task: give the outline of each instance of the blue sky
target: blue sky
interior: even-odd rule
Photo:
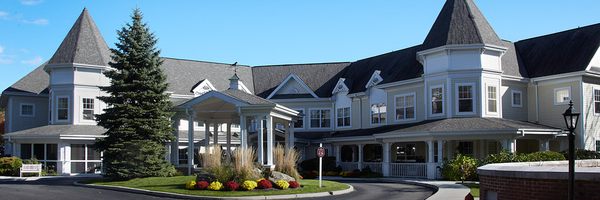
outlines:
[[[352,61],[411,46],[422,42],[443,5],[443,0],[398,1],[380,0],[358,1],[351,0],[255,1],[205,1],[95,0],[62,1],[58,0],[0,0],[0,90],[9,86],[51,57],[84,7],[87,7],[109,46],[113,47],[116,40],[116,30],[129,21],[132,9],[137,6],[143,11],[145,20],[159,39],[158,47],[162,50],[162,56],[169,57],[229,63],[237,62],[247,65]],[[476,0],[477,4],[501,38],[514,41],[596,23],[600,23],[600,1],[592,0],[563,1],[559,0],[512,0],[492,1]]]

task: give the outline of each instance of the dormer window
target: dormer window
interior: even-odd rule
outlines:
[[[208,79],[206,79],[199,82],[195,85],[193,87],[191,91],[194,95],[196,97],[201,95],[205,93],[210,91],[215,90],[215,88]]]
[[[381,72],[380,70],[376,70],[372,75],[369,81],[366,86],[366,88],[369,88],[375,86],[383,81],[383,79],[380,74]]]

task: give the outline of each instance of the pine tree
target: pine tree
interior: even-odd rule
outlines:
[[[174,167],[165,160],[166,149],[164,144],[173,139],[170,118],[174,115],[171,111],[172,105],[166,92],[167,88],[166,77],[160,67],[162,61],[159,55],[160,51],[155,48],[157,40],[146,24],[142,22],[142,14],[139,9],[135,9],[132,16],[132,22],[125,25],[121,30],[117,31],[118,39],[116,49],[112,49],[112,60],[109,64],[113,69],[105,71],[105,75],[112,80],[110,86],[100,88],[110,96],[100,97],[108,105],[104,113],[97,116],[98,124],[107,129],[106,137],[97,140],[95,145],[98,150],[103,152],[103,167],[106,176],[117,179],[127,179],[140,177],[161,176],[172,176],[175,172]]]

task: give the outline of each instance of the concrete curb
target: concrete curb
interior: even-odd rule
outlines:
[[[348,184],[349,188],[344,190],[324,192],[300,194],[280,195],[257,196],[239,197],[223,197],[201,196],[180,194],[147,190],[118,186],[109,186],[79,183],[79,181],[74,181],[73,185],[92,188],[101,189],[113,190],[117,191],[134,193],[161,197],[183,199],[225,199],[232,200],[236,199],[245,200],[273,199],[282,199],[303,198],[326,197],[336,195],[340,195],[350,193],[354,191],[353,186]]]

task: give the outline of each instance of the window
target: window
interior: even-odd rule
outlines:
[[[20,144],[21,150],[21,159],[31,159],[36,158],[42,165],[43,169],[52,172],[56,172],[57,168],[58,158],[58,144],[45,144]]]
[[[68,120],[69,118],[69,98],[67,97],[59,97],[57,101],[57,120]]]
[[[296,122],[294,124],[294,128],[304,128],[304,110],[302,109],[298,110],[295,111],[299,112],[300,116]]]
[[[461,85],[457,86],[458,108],[458,113],[473,113],[474,111],[473,84],[465,84]]]
[[[599,152],[600,154],[600,140],[597,140],[596,143],[596,152]]]
[[[337,111],[337,127],[348,127],[351,125],[350,122],[351,115],[350,114],[350,107],[347,107],[343,108],[338,108]]]
[[[400,95],[395,97],[395,102],[396,110],[395,108],[396,120],[399,120],[397,121],[415,119],[415,95],[413,92],[412,94]]]
[[[594,113],[596,114],[600,114],[600,89],[594,89],[593,97],[594,107]]]
[[[71,173],[100,173],[101,163],[101,153],[92,148],[91,145],[83,144],[71,144]]]
[[[554,103],[555,105],[559,105],[568,104],[571,99],[570,96],[570,87],[567,87],[563,88],[558,88],[554,89]]]
[[[460,154],[467,155],[473,155],[473,142],[459,142],[458,146],[458,150]]]
[[[93,120],[95,119],[94,112],[94,99],[92,98],[84,98],[82,99],[83,113],[83,119],[86,120]]]
[[[443,87],[439,86],[441,87],[436,87],[431,89],[431,99],[432,105],[431,110],[431,114],[435,115],[436,114],[443,114],[443,97],[444,99],[443,91]]]
[[[416,153],[416,144],[412,143],[398,143],[395,149],[395,158],[396,156],[395,162],[417,162],[418,158],[416,157],[418,157]]]
[[[331,111],[327,109],[320,109],[318,110],[311,110],[310,113],[310,127],[313,128],[327,128],[331,127],[330,117],[330,113]]]
[[[497,111],[497,88],[494,86],[489,86],[487,87],[488,91],[487,92],[488,112],[496,113]]]
[[[35,108],[33,104],[21,104],[20,116],[25,117],[34,117],[35,113]]]
[[[384,103],[378,103],[376,104],[372,104],[371,107],[371,120],[372,124],[382,124],[386,123],[386,104]]]
[[[521,91],[513,90],[512,91],[512,107],[522,107],[522,93]]]

